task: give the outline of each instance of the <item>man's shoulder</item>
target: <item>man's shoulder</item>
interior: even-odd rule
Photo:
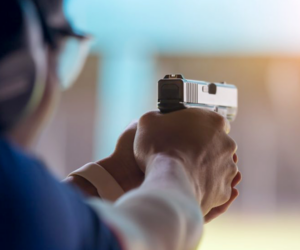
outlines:
[[[111,234],[111,244],[115,241],[110,230],[84,201],[83,196],[78,192],[69,186],[58,181],[46,168],[41,162],[12,144],[6,140],[0,139],[0,231],[0,241],[7,242],[14,242],[13,238],[19,237],[18,245],[22,250],[25,243],[33,247],[29,249],[43,249],[46,243],[50,249],[81,249],[79,248],[74,248],[74,239],[80,239],[85,246],[90,246],[86,249],[109,249],[98,247],[106,244],[101,235]],[[60,239],[59,245],[54,239]]]
[[[24,151],[16,145],[1,136],[0,139],[0,187],[5,184],[6,188],[1,190],[4,191],[9,191],[9,187],[21,187],[27,184],[32,185],[39,181],[39,177],[50,177],[43,163],[29,153]]]

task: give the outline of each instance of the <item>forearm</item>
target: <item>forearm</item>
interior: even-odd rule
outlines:
[[[136,197],[127,200],[125,199],[118,201],[117,206],[122,207],[133,218],[140,221],[141,225],[148,225],[143,229],[151,249],[194,249],[199,242],[202,229],[202,217],[200,207],[195,199],[195,195],[189,180],[185,172],[181,162],[168,157],[159,155],[152,159],[148,168],[150,170],[144,183],[140,189],[135,193]],[[141,204],[142,209],[137,206]]]
[[[190,183],[181,163],[176,160],[163,156],[156,156],[150,163],[149,172],[143,185],[139,188],[125,195],[115,203],[113,208],[109,207],[102,209],[102,216],[110,224],[119,232],[124,242],[127,249],[156,249],[160,250],[175,249],[194,249],[199,242],[203,224],[201,212]]]
[[[121,187],[122,191],[127,192],[131,190],[140,186],[143,182],[144,178],[144,174],[137,165],[131,164],[134,160],[133,154],[131,155],[120,157],[114,154],[97,162],[93,165],[98,164],[100,169],[96,175],[104,176],[103,170],[113,178],[117,186]],[[63,181],[74,186],[78,188],[89,197],[99,197],[100,194],[97,191],[98,185],[102,186],[106,193],[111,190],[107,187],[107,178],[104,182],[100,177],[95,183],[96,178],[94,172],[95,168],[94,166],[84,167],[84,172],[81,167],[71,174]],[[95,178],[91,178],[90,176],[95,177]]]

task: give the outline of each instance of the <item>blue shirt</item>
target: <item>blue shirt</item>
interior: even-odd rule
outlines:
[[[121,249],[116,237],[112,232],[93,211],[89,206],[84,203],[83,198],[75,189],[59,182],[48,172],[41,162],[25,153],[4,139],[0,137],[0,250],[7,250],[91,250],[95,249],[100,250],[117,250]]]

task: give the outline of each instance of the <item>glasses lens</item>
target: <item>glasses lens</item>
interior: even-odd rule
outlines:
[[[65,90],[72,86],[72,85],[80,73],[84,64],[88,54],[91,46],[92,40],[91,38],[78,39],[78,38],[69,37],[65,42],[62,52],[60,53],[59,60],[58,74],[61,86],[63,90]]]

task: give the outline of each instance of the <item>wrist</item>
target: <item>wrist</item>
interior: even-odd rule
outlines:
[[[137,187],[141,185],[144,179],[144,175],[140,169],[136,166],[133,164],[127,164],[127,162],[135,162],[135,159],[130,159],[130,161],[128,161],[122,157],[122,158],[118,156],[118,155],[114,153],[114,154],[97,162],[96,163],[100,165],[112,176],[125,192],[126,192]]]
[[[184,161],[179,157],[170,156],[170,154],[160,153],[151,156],[147,162],[146,173],[146,185],[149,183],[157,185],[157,187],[169,187],[177,189],[184,192],[190,193],[194,197],[201,203],[201,193],[194,187],[196,187],[195,183],[186,170],[186,166],[184,165]]]
[[[81,190],[85,195],[93,197],[99,197],[99,195],[95,186],[86,179],[80,176],[76,176],[78,175],[74,176],[70,176],[68,177],[64,180],[62,181],[64,182],[72,185],[75,186]]]
[[[156,162],[160,162],[162,161],[165,163],[172,164],[172,163],[181,165],[184,170],[185,168],[186,163],[184,159],[184,158],[181,154],[181,153],[175,150],[172,150],[168,151],[160,152],[156,153],[152,153],[149,157],[146,158],[146,165],[145,174],[147,174],[155,164],[152,163]]]
[[[146,164],[147,166],[146,171],[146,175],[147,175],[152,171],[154,170],[159,166],[163,165],[165,169],[169,169],[171,165],[172,166],[180,166],[184,171],[184,167],[183,160],[175,155],[174,155],[167,153],[154,153],[156,154],[152,154],[148,159]]]

